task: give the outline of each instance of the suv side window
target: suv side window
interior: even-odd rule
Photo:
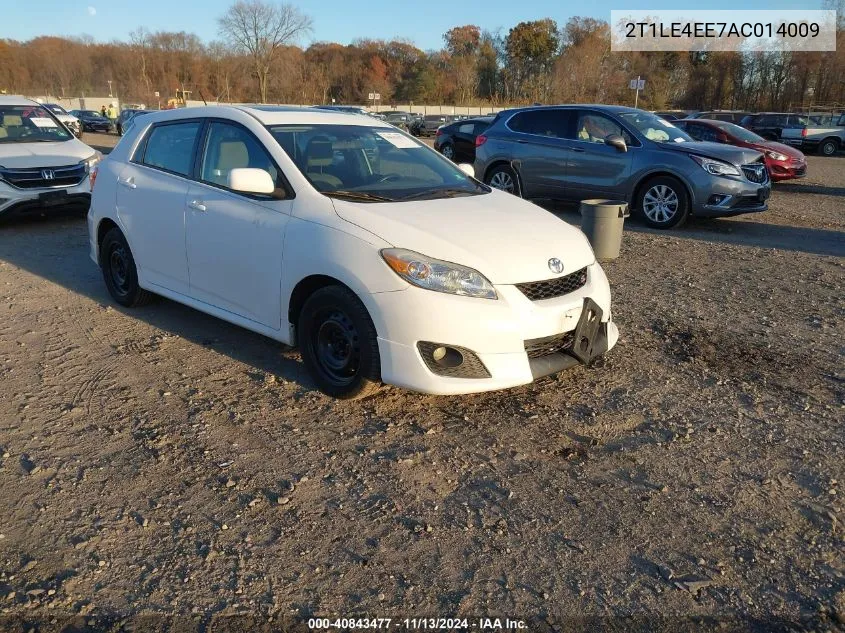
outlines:
[[[471,135],[473,133],[474,125],[473,123],[465,123],[459,125],[457,129],[458,133]]]
[[[279,170],[261,143],[250,133],[239,126],[213,120],[209,125],[205,146],[203,150],[200,180],[204,182],[228,189],[228,177],[231,170],[238,168],[257,168],[268,172],[275,183],[279,183]]]
[[[182,123],[172,123],[160,124],[152,128],[147,137],[143,157],[140,162],[147,166],[163,170],[187,177],[191,175],[193,163],[194,147],[202,124],[198,121],[189,121]]]
[[[567,134],[568,122],[570,118],[570,112],[566,110],[543,109],[520,112],[515,115],[506,123],[512,131],[556,138],[565,138]]]
[[[634,142],[631,136],[620,124],[606,116],[595,112],[581,111],[580,110],[575,128],[575,139],[586,142],[604,144],[606,137],[613,134],[622,136],[627,145],[633,145]]]

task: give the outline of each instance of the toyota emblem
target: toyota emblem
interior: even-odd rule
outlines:
[[[553,272],[557,274],[563,272],[564,268],[563,263],[557,258],[550,258],[548,262],[549,269]]]

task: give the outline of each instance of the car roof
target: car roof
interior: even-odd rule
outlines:
[[[453,125],[460,125],[473,122],[479,122],[490,123],[494,120],[494,116],[485,115],[481,116],[467,117],[469,118],[459,120],[454,122]]]
[[[35,101],[21,96],[15,95],[2,95],[0,98],[0,105],[42,105]]]
[[[220,106],[204,106],[156,111],[150,111],[149,117],[155,122],[194,117],[225,117],[237,113],[245,113],[253,117],[263,125],[298,124],[361,125],[359,126],[393,128],[368,115],[349,113],[344,111],[288,106],[246,105],[222,105]]]
[[[557,105],[531,106],[519,108],[506,109],[499,112],[497,116],[508,114],[514,114],[518,112],[533,111],[538,111],[554,109],[587,109],[616,114],[633,113],[642,113],[651,114],[644,110],[632,108],[627,106],[600,104],[559,104]]]

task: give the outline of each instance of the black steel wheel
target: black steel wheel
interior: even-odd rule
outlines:
[[[299,316],[298,339],[303,361],[320,390],[333,397],[343,399],[359,399],[375,393],[380,387],[380,362],[376,330],[366,309],[358,297],[347,288],[340,286],[328,286],[315,291],[306,301]]]
[[[112,297],[120,304],[126,307],[137,307],[147,303],[155,296],[139,286],[136,265],[129,246],[122,232],[117,228],[113,228],[105,235],[100,246],[100,263],[105,283]]]

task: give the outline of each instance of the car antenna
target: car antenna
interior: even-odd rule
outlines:
[[[203,95],[202,91],[198,89],[199,94],[205,106],[207,106],[207,103]]]

